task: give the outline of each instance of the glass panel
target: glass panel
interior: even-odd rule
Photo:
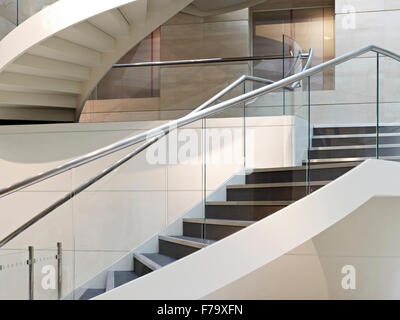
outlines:
[[[27,263],[28,257],[28,250],[22,250],[4,249],[4,248],[0,250],[0,300],[26,300],[29,296],[29,272]]]
[[[266,54],[281,54],[282,48],[282,35],[284,34],[291,38],[296,39],[302,48],[314,48],[314,57],[311,66],[314,66],[333,58],[335,53],[334,42],[334,31],[335,27],[334,12],[334,8],[325,7],[319,8],[305,8],[264,11],[255,11],[252,13],[253,23],[253,52],[255,55]],[[327,72],[324,72],[318,75],[318,89],[332,89],[333,75]]]
[[[160,67],[153,66],[151,67],[121,68],[111,69],[97,86],[96,99],[102,100],[109,99],[122,99],[133,98],[137,99],[150,98],[160,98]],[[124,57],[119,60],[117,64],[135,63],[142,62],[153,62],[162,60],[160,56],[161,52],[160,48],[161,42],[161,29],[159,28],[153,32],[143,40],[134,48],[127,53]]]
[[[74,244],[72,201],[59,206],[53,207],[49,214],[40,219],[33,225],[22,231],[16,237],[5,244],[1,249],[3,250],[24,252],[26,257],[28,247],[33,247],[33,272],[31,272],[33,286],[31,291],[34,299],[58,299],[58,272],[56,256],[57,252],[57,243],[61,243],[63,247],[63,260],[62,264],[63,286],[62,297],[66,295],[73,290],[74,276],[74,265],[73,242]],[[14,231],[46,209],[52,207],[55,202],[61,199],[72,190],[72,172],[67,172],[58,176],[7,196],[0,199],[0,205],[2,212],[0,223],[4,231],[0,236],[3,240]],[[44,163],[39,150],[35,155],[25,156],[25,160],[31,164],[15,162],[13,157],[2,163],[3,173],[12,172],[13,176],[8,177],[5,173],[3,177],[5,183],[12,178],[12,183],[33,174],[50,168],[63,161],[58,158],[64,156],[54,149],[52,160]],[[15,278],[11,277],[0,283],[1,291],[12,286],[17,286],[16,291],[20,293],[19,299],[28,299],[29,285],[28,280],[21,282]],[[55,138],[41,135],[44,147],[43,151],[51,146],[49,139]],[[29,265],[25,268],[27,280],[29,274]],[[21,154],[30,150],[20,150]],[[20,136],[19,141],[27,138]],[[16,171],[20,174],[15,177]],[[51,154],[47,151],[46,155]]]
[[[282,48],[283,52],[283,61],[282,78],[286,78],[302,71],[303,65],[303,61],[301,57],[303,51],[299,44],[292,38],[283,34]],[[290,114],[294,114],[293,105],[293,99],[294,91],[298,92],[299,90],[294,90],[301,88],[302,81],[288,86],[291,88],[287,89],[283,88],[282,91],[283,96],[282,99],[282,115]]]
[[[376,157],[376,137],[375,130],[377,118],[376,106],[377,96],[377,64],[376,55],[369,53],[336,66],[331,69],[335,74],[335,89],[327,91],[318,90],[318,73],[310,78],[311,88],[310,123],[312,135],[310,155],[311,173],[310,179],[312,184],[317,185],[312,190],[319,187],[318,181],[327,182],[335,179],[363,160]],[[329,165],[330,169],[325,169]]]
[[[230,185],[245,185],[245,179],[246,154],[245,147],[253,142],[249,140],[252,135],[251,128],[248,131],[246,117],[245,104],[241,103],[234,107],[230,108],[208,117],[204,121],[204,151],[205,156],[204,171],[206,210],[206,219],[224,219],[224,216],[216,216],[207,208],[211,205],[226,203],[232,201],[239,201],[246,200],[235,197],[234,191],[229,188]],[[222,230],[230,227],[222,226],[207,221],[204,224],[203,237],[207,240],[219,240],[228,230]],[[244,90],[245,84],[243,83],[238,89]],[[223,215],[224,211],[217,211]]]
[[[99,99],[88,102],[83,112],[90,122],[96,122],[109,121],[109,117],[116,112],[125,111],[124,117],[115,121],[146,120],[155,120],[176,119],[188,113],[205,102],[241,76],[250,74],[250,65],[248,61],[242,62],[186,65],[176,66],[118,68],[110,71],[97,88],[96,94],[93,98]],[[235,89],[223,98],[225,99],[236,96],[243,92],[239,89]],[[138,79],[138,74],[143,76]]]
[[[379,118],[379,137],[378,141],[379,153],[378,152],[379,158],[389,160],[394,160],[398,161],[400,158],[400,150],[398,146],[400,139],[400,93],[397,86],[397,76],[400,69],[400,63],[397,61],[379,54],[379,59],[377,61],[377,66],[379,74],[379,78],[377,90],[378,94],[377,105],[377,109]]]
[[[104,85],[98,87],[92,96],[92,100],[88,101],[83,111],[81,122],[131,121],[136,120],[155,120],[176,119],[187,114],[213,97],[242,76],[252,76],[252,61],[240,61],[238,62],[210,63],[203,63],[191,65],[175,65],[159,67],[160,81],[158,89],[156,84],[151,85],[149,81],[125,81],[125,74],[135,75],[136,70],[141,74],[150,74],[153,67],[138,67],[114,69],[106,77],[114,77],[115,72],[121,74],[121,81],[117,81],[116,78],[105,80]],[[255,100],[247,102],[253,115],[269,115],[282,114],[282,91],[270,93],[268,98],[261,101]],[[266,71],[264,80],[256,81],[246,81],[246,92],[271,83],[271,78]],[[223,96],[218,98],[217,103],[237,96],[243,93],[243,88],[236,87]],[[291,72],[297,72],[302,62],[299,58],[294,66],[288,63]],[[153,90],[154,95],[150,98],[148,93]]]
[[[130,160],[76,196],[73,200],[75,269],[76,270],[74,298],[80,298],[83,289],[91,289],[98,293],[104,292],[107,284],[107,269],[118,261],[117,271],[124,274],[125,282],[137,275],[145,275],[147,269],[137,259],[132,266],[132,250],[143,255],[149,255],[166,254],[168,250],[161,246],[158,251],[158,233],[176,237],[188,235],[187,230],[182,228],[182,216],[186,214],[194,218],[203,218],[202,149],[202,121],[197,121],[176,130],[170,127],[171,132],[153,145]],[[75,187],[94,176],[100,171],[136,150],[138,145],[97,160],[73,171]],[[144,122],[135,124],[136,130],[120,130],[112,135],[116,140],[139,133],[156,126],[160,122]],[[150,238],[153,239],[144,247],[137,247]],[[101,281],[91,281],[97,275]],[[105,140],[104,145],[110,142]]]
[[[58,277],[57,250],[57,246],[52,248],[42,248],[34,250],[34,257],[35,261],[34,266],[34,300],[58,300]]]

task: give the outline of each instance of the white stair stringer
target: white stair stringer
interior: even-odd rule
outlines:
[[[111,0],[107,1],[89,0],[59,0],[31,17],[8,34],[0,43],[0,119],[48,121],[78,121],[84,104],[93,89],[112,66],[116,62],[149,34],[193,1],[191,0]],[[20,108],[30,111],[22,117]]]
[[[387,299],[399,298],[397,270],[400,259],[399,244],[400,219],[397,208],[400,202],[400,163],[378,160],[368,160],[329,184],[274,214],[230,236],[147,275],[96,297],[93,299],[196,299],[209,298],[213,299],[258,298],[344,298],[380,298],[383,293]],[[360,290],[347,291],[341,289],[342,267],[353,262],[365,282],[359,281]],[[307,258],[314,259],[314,270],[304,270],[300,262]],[[263,273],[261,278],[253,278],[268,266],[272,266],[272,271]],[[316,286],[320,288],[310,296],[302,292]],[[379,273],[372,282],[368,279],[374,277],[367,272],[373,270]],[[266,288],[267,294],[261,295],[260,285]],[[280,284],[286,295],[278,294]],[[390,220],[381,215],[390,213]],[[297,260],[289,260],[297,253]],[[244,279],[253,283],[247,286]],[[378,206],[373,202],[380,199]],[[318,239],[314,244],[309,240]]]

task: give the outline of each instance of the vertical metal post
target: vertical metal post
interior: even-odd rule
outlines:
[[[282,38],[282,79],[286,78],[285,77],[285,36],[283,33]],[[285,106],[286,102],[285,92],[285,87],[283,87],[282,90],[283,94],[282,99],[282,107],[283,107],[282,111],[282,115],[285,115],[286,113]]]
[[[311,184],[310,186],[311,178],[310,164],[311,140],[311,79],[309,75],[308,78],[308,106],[307,119],[308,123],[307,130],[307,165],[308,163],[307,170],[307,194],[311,194]]]
[[[380,70],[380,59],[379,61],[380,56],[378,52],[377,55],[377,96],[376,115],[376,158],[379,159],[379,152],[380,154],[379,145],[379,130],[380,132],[379,123],[380,122],[379,115],[379,109],[380,91],[379,84],[380,74],[379,76]]]
[[[28,261],[27,261],[29,268],[29,300],[34,300],[34,257],[34,248],[33,246],[29,246],[28,249]]]
[[[206,191],[207,183],[207,164],[206,166],[207,158],[207,122],[205,117],[203,120],[202,118],[202,173],[202,178],[203,196],[202,194],[203,200],[203,217],[204,221],[203,226],[201,232],[201,238],[204,239],[206,238],[206,205],[207,189]]]
[[[20,25],[19,24],[19,0],[17,0],[16,7],[16,26]]]
[[[61,242],[58,242],[57,245],[57,257],[56,255],[57,261],[57,286],[58,296],[58,300],[60,300],[62,296],[62,246]]]
[[[246,114],[247,116],[246,109],[246,102],[244,102],[243,109],[243,164],[244,174],[245,174],[247,162],[246,164],[246,146],[247,148],[246,139]],[[246,92],[246,81],[244,81],[243,84],[244,88],[243,89],[243,94],[247,93]]]

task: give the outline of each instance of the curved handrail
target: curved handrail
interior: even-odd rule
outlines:
[[[206,109],[195,112],[152,129],[101,148],[66,162],[52,169],[46,171],[13,184],[0,190],[0,198],[64,172],[116,152],[150,139],[159,137],[173,129],[178,128],[220,112],[239,103],[242,103],[278,89],[300,81],[321,71],[328,68],[345,62],[368,52],[375,52],[384,55],[400,62],[400,56],[390,51],[374,45],[369,45],[353,51],[291,76],[254,90],[209,107]]]
[[[8,235],[0,241],[0,248],[2,247],[15,238],[31,226],[43,218],[62,205],[70,200],[107,175],[115,170],[138,154],[146,149],[154,143],[158,141],[162,136],[159,136],[149,140],[133,151],[129,153],[122,158],[93,177],[75,189],[69,192],[61,198],[46,208]],[[251,76],[243,75],[229,86],[194,110],[189,113],[189,115],[204,109],[208,107],[214,103],[219,101],[218,99],[225,94],[247,80],[268,83],[273,83],[272,80]],[[313,49],[310,49],[307,58],[309,59],[302,70],[307,68],[312,58]],[[288,85],[286,88],[290,90],[295,90]],[[296,60],[296,63],[300,57],[300,53]],[[170,132],[168,131],[163,134],[166,135]]]

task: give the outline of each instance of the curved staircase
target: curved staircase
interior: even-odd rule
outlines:
[[[109,270],[103,288],[80,288],[75,293],[75,299],[83,300],[90,299],[148,274],[202,249],[275,213],[307,195],[308,191],[307,172],[309,168],[305,166],[294,167],[250,170],[246,175],[245,184],[227,186],[226,195],[227,201],[215,202],[207,202],[205,208],[205,218],[183,218],[182,235],[158,235],[158,252],[133,252],[132,270]],[[313,166],[310,185],[310,192],[317,190],[350,170],[360,163],[321,164]]]
[[[78,120],[84,103],[95,86],[116,61],[154,30],[188,5],[193,0],[115,0],[109,1],[87,0],[60,0],[45,8],[25,21],[6,36],[0,43],[0,119],[19,120],[69,122]]]
[[[376,128],[374,124],[367,124],[360,126],[338,126],[322,125],[313,127],[313,133],[309,161],[304,161],[303,166],[278,168],[254,169],[246,171],[245,184],[226,185],[226,201],[210,202],[205,203],[205,216],[196,218],[182,218],[182,234],[158,234],[158,252],[145,251],[141,246],[133,251],[132,260],[132,270],[109,270],[103,288],[89,288],[84,286],[75,292],[75,299],[85,300],[93,298],[148,274],[196,252],[256,223],[256,222],[274,214],[328,184],[357,166],[364,160],[377,157],[369,151],[376,142]],[[380,127],[384,135],[380,143],[384,159],[397,160],[400,153],[397,146],[392,146],[393,140],[387,141],[383,138],[397,139],[400,129],[397,124],[387,124]]]

